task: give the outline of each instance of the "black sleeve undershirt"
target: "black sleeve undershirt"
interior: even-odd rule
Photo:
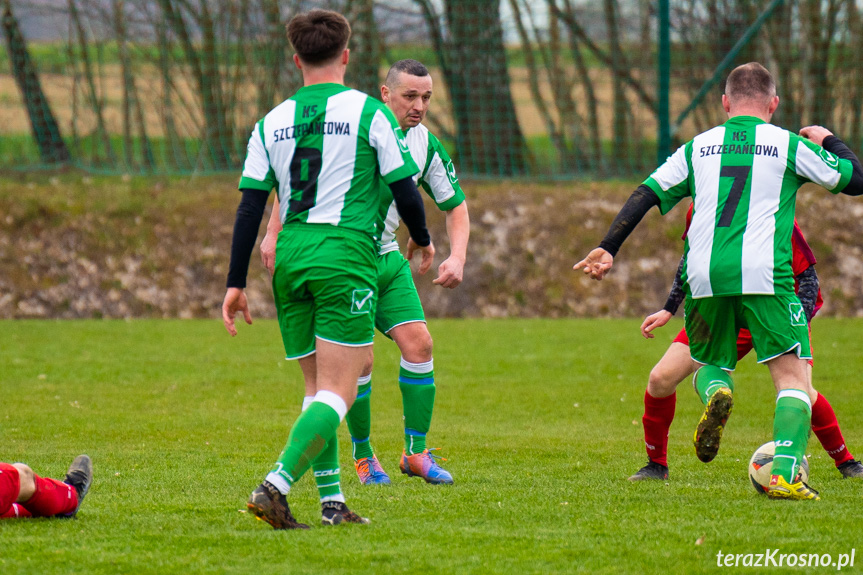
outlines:
[[[600,242],[599,247],[609,252],[612,256],[616,256],[622,244],[649,210],[654,206],[660,206],[660,199],[653,190],[642,184],[635,190],[617,215],[604,239]]]
[[[230,265],[227,281],[227,288],[245,288],[250,259],[257,237],[260,224],[265,210],[269,192],[253,189],[243,188],[242,193],[242,198],[237,209],[232,241]]]
[[[685,293],[683,289],[682,272],[685,261],[685,256],[682,256],[666,303],[663,309],[674,315],[685,298]]]
[[[811,321],[816,306],[819,289],[819,280],[814,266],[810,266],[795,278],[798,283],[798,290],[797,295],[801,302],[806,315],[807,319]]]
[[[427,246],[432,242],[427,228],[423,200],[412,177],[408,177],[389,184],[399,215],[407,227],[414,242],[421,247]]]
[[[840,158],[851,161],[853,168],[851,179],[841,193],[852,196],[856,196],[863,195],[863,167],[857,157],[847,146],[843,141],[834,135],[825,137],[822,143],[822,147]]]

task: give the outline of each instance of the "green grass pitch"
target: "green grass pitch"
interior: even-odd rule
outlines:
[[[4,573],[654,573],[696,573],[716,571],[717,553],[759,553],[779,547],[781,553],[849,554],[858,543],[863,482],[841,479],[815,438],[810,441],[813,486],[822,491],[822,502],[774,502],[757,495],[747,481],[747,461],[754,449],[771,438],[774,393],[766,369],[747,357],[736,370],[736,404],[717,460],[706,465],[696,461],[690,438],[702,408],[687,381],[679,388],[676,420],[670,438],[671,481],[630,484],[625,478],[645,463],[640,419],[646,377],[681,324],[668,325],[652,342],[640,338],[637,320],[433,320],[438,396],[429,445],[442,447],[457,484],[434,487],[398,474],[397,461],[402,446],[401,405],[396,381],[398,353],[394,345],[378,334],[372,398],[373,443],[394,484],[389,487],[361,487],[352,469],[346,426],[340,427],[343,479],[350,506],[373,520],[371,526],[322,527],[312,478],[304,477],[291,495],[296,516],[314,525],[309,532],[277,532],[243,512],[245,500],[278,455],[301,405],[302,387],[298,366],[284,361],[275,321],[257,321],[231,340],[218,321],[9,321],[0,323],[0,460],[28,462],[39,474],[61,478],[72,457],[84,451],[93,457],[96,479],[77,520],[11,520],[0,523],[0,571]],[[832,402],[852,452],[863,457],[861,320],[819,319],[814,323],[815,385]],[[797,569],[770,568],[771,572],[801,572]]]

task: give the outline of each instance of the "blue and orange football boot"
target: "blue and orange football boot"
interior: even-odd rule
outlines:
[[[391,481],[387,473],[382,468],[376,456],[372,455],[371,457],[362,458],[354,462],[359,479],[363,485],[390,485]]]
[[[450,485],[454,483],[451,474],[438,465],[435,459],[437,458],[446,461],[446,459],[430,453],[438,448],[432,448],[431,450],[427,449],[418,454],[408,455],[404,451],[399,465],[401,472],[411,477],[416,476],[422,477],[427,483],[434,484],[445,484]]]

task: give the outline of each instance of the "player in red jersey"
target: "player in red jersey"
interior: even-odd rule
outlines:
[[[73,461],[63,481],[37,476],[30,467],[22,463],[0,463],[0,519],[35,517],[55,517],[70,518],[76,515],[92,481],[92,464],[88,455],[80,455]]]
[[[642,418],[648,464],[630,477],[630,481],[668,478],[667,445],[669,429],[674,417],[677,386],[693,372],[688,337],[684,328],[677,336],[664,355],[651,372],[644,398],[645,410]],[[832,458],[843,477],[863,477],[863,464],[855,460],[847,448],[833,409],[825,397],[813,389],[811,426],[823,447]],[[823,303],[814,267],[816,259],[795,220],[792,236],[793,257],[792,262],[796,290],[810,322]],[[647,317],[640,328],[645,338],[654,338],[652,331],[665,325],[676,312],[684,297],[681,277],[683,262],[682,258],[669,297],[663,309]],[[740,330],[737,341],[738,359],[742,358],[752,350],[752,342],[749,330]],[[692,218],[692,205],[687,214],[687,232]],[[812,360],[809,360],[809,376],[811,381]]]

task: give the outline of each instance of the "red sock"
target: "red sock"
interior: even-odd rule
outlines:
[[[67,484],[51,478],[42,478],[34,474],[36,490],[33,496],[22,505],[35,517],[49,517],[59,514],[69,513],[75,510],[78,504],[77,493],[74,488]]]
[[[4,513],[0,513],[0,519],[15,518],[25,518],[32,517],[32,514],[27,510],[19,503],[13,503],[11,507]]]
[[[649,459],[654,462],[667,467],[667,446],[669,430],[674,417],[676,404],[676,393],[664,398],[655,398],[646,391],[644,398],[645,411],[642,419],[643,425],[646,450]]]
[[[0,463],[0,518],[4,518],[11,510],[18,498],[20,490],[20,481],[18,469],[8,463]]]
[[[854,458],[852,454],[848,451],[835,414],[829,402],[819,392],[816,402],[812,405],[811,428],[824,448],[834,461],[837,466]]]

